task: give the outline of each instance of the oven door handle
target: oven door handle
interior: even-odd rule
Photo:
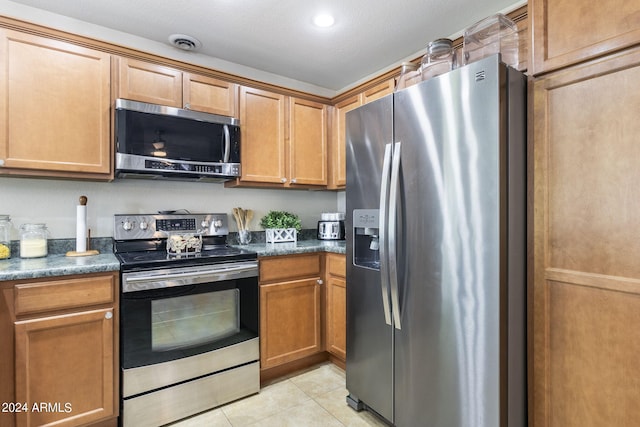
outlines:
[[[183,286],[200,283],[220,282],[221,281],[258,276],[258,262],[246,263],[240,264],[210,266],[205,268],[165,269],[155,272],[143,272],[127,273],[123,274],[123,292],[130,292],[149,289],[154,289],[168,287]]]

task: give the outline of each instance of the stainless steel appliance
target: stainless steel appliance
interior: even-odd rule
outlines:
[[[206,113],[121,99],[117,99],[115,106],[116,153],[115,166],[116,176],[122,178],[132,177],[153,179],[164,178],[205,181],[223,181],[240,176],[240,132],[239,121],[234,118]]]
[[[121,425],[138,427],[162,425],[259,391],[259,304],[257,256],[255,252],[230,247],[225,244],[228,231],[226,214],[169,214],[165,215],[114,215],[114,250],[121,264],[120,324],[121,356]],[[167,235],[203,239],[200,251],[176,253],[176,245],[167,253]]]
[[[349,392],[348,402],[356,409],[369,408],[397,426],[464,427],[526,426],[525,262],[526,206],[526,78],[514,69],[504,66],[495,55],[400,91],[347,113],[346,123],[347,153],[346,205],[347,209],[347,338],[346,384]]]
[[[345,240],[345,213],[321,213],[321,219],[317,225],[317,239],[322,240]]]

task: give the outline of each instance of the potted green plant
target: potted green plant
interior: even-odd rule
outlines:
[[[301,230],[301,222],[298,216],[289,212],[283,211],[270,211],[260,219],[260,224],[265,230],[267,243],[288,242],[295,242],[297,239],[297,232]]]

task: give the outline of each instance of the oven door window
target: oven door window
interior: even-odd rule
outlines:
[[[208,344],[240,332],[239,292],[238,288],[209,293],[183,296],[151,301],[151,314],[152,318],[151,343],[152,351],[166,351]]]
[[[140,291],[121,294],[121,343],[122,367],[124,369],[160,363],[207,352],[258,337],[258,289],[257,278],[253,277],[201,284]]]

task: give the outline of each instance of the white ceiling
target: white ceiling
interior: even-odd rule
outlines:
[[[422,54],[428,42],[437,38],[461,35],[462,30],[483,18],[501,11],[506,12],[522,5],[526,1],[506,0],[225,0],[54,0],[14,0],[8,3],[21,5],[21,15],[42,10],[167,45],[169,35],[177,33],[193,36],[203,43],[197,54],[188,52],[194,59],[211,58],[221,61],[221,71],[237,72],[226,69],[236,64],[242,67],[241,76],[250,78],[253,71],[263,72],[268,83],[275,83],[267,76],[279,76],[298,82],[310,92],[326,96],[338,93],[383,71]],[[335,15],[335,25],[329,28],[315,28],[312,23],[313,15],[324,11]]]

